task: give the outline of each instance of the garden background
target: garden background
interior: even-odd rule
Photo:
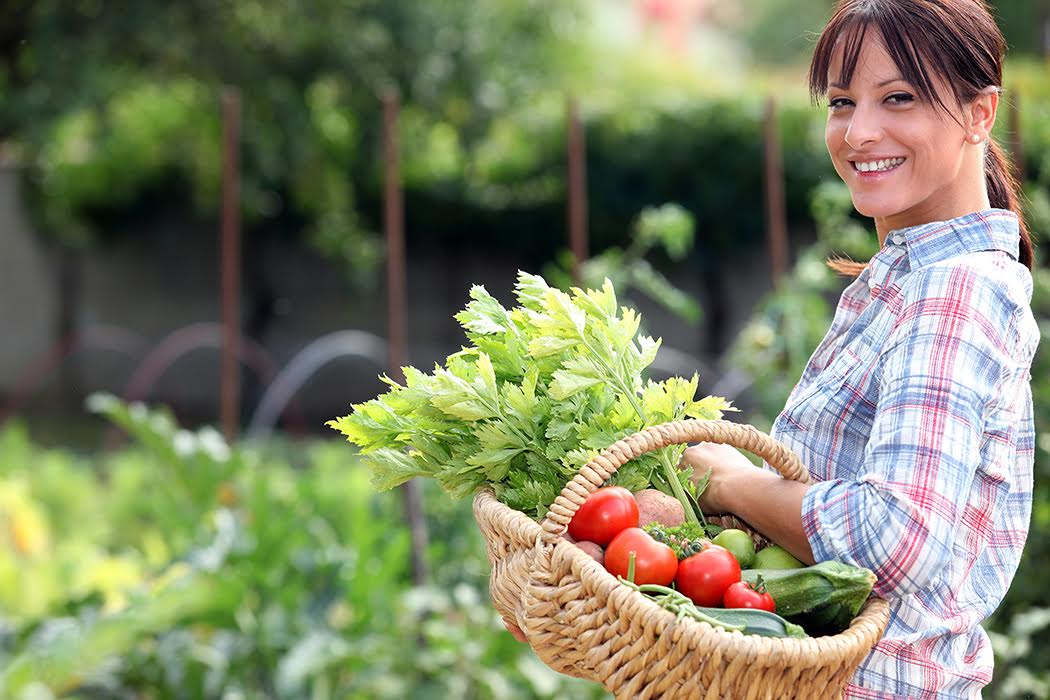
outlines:
[[[5,0],[0,15],[0,698],[602,698],[601,690],[552,673],[505,631],[487,600],[484,546],[466,501],[452,501],[432,484],[421,484],[428,543],[419,552],[397,493],[375,493],[355,454],[322,424],[381,391],[389,354],[385,178],[384,113],[396,94],[399,181],[403,189],[407,363],[426,369],[460,347],[462,336],[452,316],[466,303],[470,284],[481,283],[506,304],[518,268],[571,284],[569,152],[582,155],[588,261],[578,272],[591,285],[608,275],[664,345],[654,372],[700,376],[700,392],[727,396],[742,411],[733,418],[767,428],[824,331],[843,283],[822,262],[835,252],[861,259],[875,252],[874,226],[856,216],[823,148],[824,105],[810,103],[804,87],[805,59],[832,3],[827,0],[431,0],[361,0],[124,2]],[[988,623],[999,663],[989,698],[1050,698],[1050,344],[1050,281],[1044,247],[1050,231],[1050,1],[1000,0],[992,3],[1012,48],[997,133],[1023,179],[1029,223],[1040,245],[1034,305],[1045,337],[1032,372],[1038,434],[1035,508],[1027,553],[1006,601]],[[243,347],[233,428],[220,420],[223,297],[220,232],[240,231],[236,320]],[[231,200],[223,147],[236,115],[237,191]],[[786,256],[769,251],[777,221],[786,223]],[[573,113],[584,138],[573,152]],[[783,191],[769,197],[770,172]]]

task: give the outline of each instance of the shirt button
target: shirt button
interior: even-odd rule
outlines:
[[[898,246],[903,245],[904,241],[903,236],[897,234],[893,236],[892,235],[891,240],[893,244]]]

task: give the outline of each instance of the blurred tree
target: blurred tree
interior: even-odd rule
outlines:
[[[737,16],[738,27],[751,52],[753,58],[757,63],[773,64],[808,60],[816,38],[830,14],[833,4],[832,0],[751,0]]]
[[[1021,2],[1014,0],[990,0],[990,4],[1009,45],[1011,55],[1026,54],[1050,57],[1050,0],[1028,0]]]
[[[462,141],[481,137],[491,116],[551,80],[551,66],[570,60],[579,17],[574,1],[553,6],[534,0],[431,0],[304,0],[292,4],[271,0],[186,0],[176,3],[86,0],[9,0],[0,11],[0,141],[22,157],[43,229],[67,242],[84,244],[96,238],[114,207],[122,211],[152,194],[169,205],[190,201],[210,219],[216,209],[220,185],[218,95],[222,84],[238,85],[244,102],[242,207],[248,231],[278,220],[304,227],[315,243],[359,273],[379,256],[378,245],[359,215],[353,183],[374,182],[379,166],[379,94],[397,89],[405,106],[407,170],[456,170]]]

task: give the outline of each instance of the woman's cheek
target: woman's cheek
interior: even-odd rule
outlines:
[[[841,161],[838,154],[841,152],[843,144],[844,128],[833,121],[834,117],[829,117],[829,121],[826,128],[825,141],[826,147],[836,170],[843,179],[847,176],[843,169],[849,164]]]

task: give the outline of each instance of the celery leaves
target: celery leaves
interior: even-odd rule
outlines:
[[[455,316],[471,343],[428,374],[407,366],[403,385],[384,378],[391,388],[374,400],[352,406],[352,413],[327,423],[360,448],[377,488],[392,488],[414,477],[435,478],[453,497],[465,497],[488,485],[510,506],[539,518],[578,469],[611,443],[651,425],[684,418],[716,419],[733,407],[718,396],[695,399],[698,379],[673,377],[659,383],[642,377],[655,358],[661,341],[639,334],[640,316],[633,310],[619,305],[609,280],[598,290],[572,289],[571,294],[549,286],[542,277],[520,272],[514,292],[519,305],[507,310],[481,286],[472,287],[468,306]],[[677,468],[684,445],[637,458],[620,469],[612,481],[635,491],[653,485],[694,506],[686,511],[693,516],[696,495],[687,473]]]

